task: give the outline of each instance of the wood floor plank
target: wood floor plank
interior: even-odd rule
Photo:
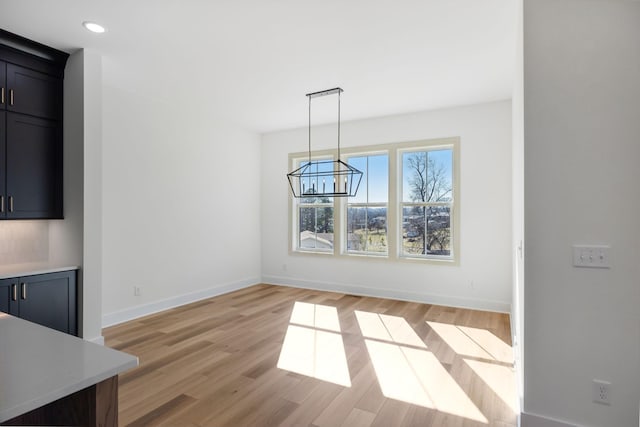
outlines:
[[[312,423],[328,405],[332,401],[333,401],[340,392],[342,387],[337,385],[326,382],[320,382],[313,390],[297,409],[290,414],[281,424],[283,426],[290,426],[290,427],[311,425]]]
[[[436,411],[435,410],[413,405],[407,410],[407,412],[402,423],[402,427],[438,427],[433,424]]]
[[[516,426],[515,385],[508,315],[504,314],[313,290],[261,284],[104,329],[106,345],[137,355],[140,359],[139,367],[120,376],[119,413],[121,426],[239,427],[284,426],[406,426],[435,427]],[[417,384],[430,394],[435,388],[421,372],[431,372],[429,367],[414,364],[423,360],[437,360],[439,373],[450,383],[446,390],[461,390],[470,409],[479,411],[488,422],[480,422],[477,416],[449,413],[442,408],[416,405],[400,400],[397,390]],[[314,344],[292,343],[300,355],[295,360],[303,364],[293,372],[278,367],[286,337],[290,330],[291,313],[296,302],[308,303],[298,307],[322,310],[332,306],[338,330],[315,329],[313,321],[303,329],[313,332]],[[374,365],[371,354],[377,347],[367,348],[357,311],[381,320],[379,326],[389,331],[373,339],[391,352],[374,359],[387,360],[384,365]],[[350,382],[349,388],[322,379],[323,361],[315,358],[332,357],[332,364],[345,363]],[[342,341],[330,353],[321,345],[323,337],[332,337],[329,342]],[[395,354],[406,354],[408,350],[415,358],[388,359]],[[390,368],[395,374],[385,374]]]
[[[377,414],[371,426],[376,427],[401,426],[409,408],[409,404],[396,400],[390,399],[386,399]]]
[[[355,405],[355,407],[365,411],[377,414],[380,409],[386,400],[383,394],[377,381],[372,383],[363,396],[358,401]]]
[[[167,402],[171,401],[181,395],[188,395],[189,387],[202,384],[209,379],[193,375],[179,380],[172,379],[166,375],[162,375],[149,383],[149,387],[145,391],[145,399],[132,399],[131,397],[125,398],[131,403],[119,409],[121,425],[126,425],[134,420],[140,418],[140,414],[147,414],[152,412]],[[162,416],[169,417],[168,412]],[[195,403],[197,400],[193,398],[192,402]]]
[[[376,379],[369,370],[362,370],[354,377],[350,388],[345,388],[338,394],[334,400],[330,402],[313,422],[313,425],[320,427],[329,426],[327,427],[336,426],[336,420],[347,419],[351,414],[356,404],[367,391],[369,387]]]
[[[271,378],[262,378],[253,383],[250,387],[237,394],[232,405],[223,405],[223,409],[211,415],[202,422],[207,426],[214,422],[227,426],[243,426],[264,425],[266,419],[276,418],[280,420],[287,417],[297,409],[299,405],[287,401],[278,397],[272,390],[287,390],[297,383],[296,379],[289,377],[285,374],[273,371]]]
[[[131,427],[144,427],[160,423],[161,420],[169,414],[184,410],[190,403],[193,403],[194,399],[188,396],[182,394],[161,405],[132,422],[127,425]]]
[[[357,408],[353,408],[345,419],[341,426],[348,427],[369,427],[373,422],[376,416],[376,414],[361,410]]]

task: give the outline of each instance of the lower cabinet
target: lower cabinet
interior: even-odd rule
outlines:
[[[19,277],[0,280],[0,310],[20,318],[73,335],[77,336],[78,332],[77,323],[77,301],[76,270]]]
[[[11,304],[12,300],[12,292],[17,292],[17,288],[14,287],[15,279],[2,279],[0,282],[0,311],[6,313],[17,316],[17,311],[12,310],[13,308],[17,309],[17,303],[15,306]]]

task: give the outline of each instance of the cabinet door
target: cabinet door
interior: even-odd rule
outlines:
[[[0,60],[0,110],[4,110],[6,108],[8,92],[6,84],[6,63]]]
[[[17,315],[18,307],[18,299],[17,288],[18,278],[14,279],[4,279],[0,280],[0,312],[8,313],[13,315]]]
[[[6,113],[1,111],[0,112],[0,219],[6,218],[7,205],[6,182],[6,142]]]
[[[72,335],[77,335],[76,306],[76,286],[75,271],[63,272],[21,277],[18,289],[19,297],[19,317]]]
[[[11,111],[35,116],[44,118],[59,119],[62,117],[62,111],[63,89],[62,80],[58,78],[12,64],[7,64],[6,71],[6,79],[8,92],[7,97],[6,108]]]
[[[6,204],[7,218],[62,218],[62,132],[58,122],[7,112],[6,135]]]

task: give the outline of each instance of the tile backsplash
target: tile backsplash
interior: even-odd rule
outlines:
[[[49,253],[49,221],[32,221],[0,221],[0,265],[17,264],[35,262],[44,262],[48,261]]]

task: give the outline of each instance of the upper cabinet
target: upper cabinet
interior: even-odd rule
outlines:
[[[69,55],[5,31],[0,30],[0,219],[63,219],[63,86],[64,68]]]
[[[6,112],[6,189],[8,197],[6,210],[7,218],[18,219],[53,218],[62,218],[63,214],[62,209],[62,126],[59,121],[49,120],[22,114]]]
[[[6,110],[39,117],[59,120],[62,118],[63,90],[62,79],[29,69],[12,64],[6,64],[6,85],[8,93],[7,97]]]

